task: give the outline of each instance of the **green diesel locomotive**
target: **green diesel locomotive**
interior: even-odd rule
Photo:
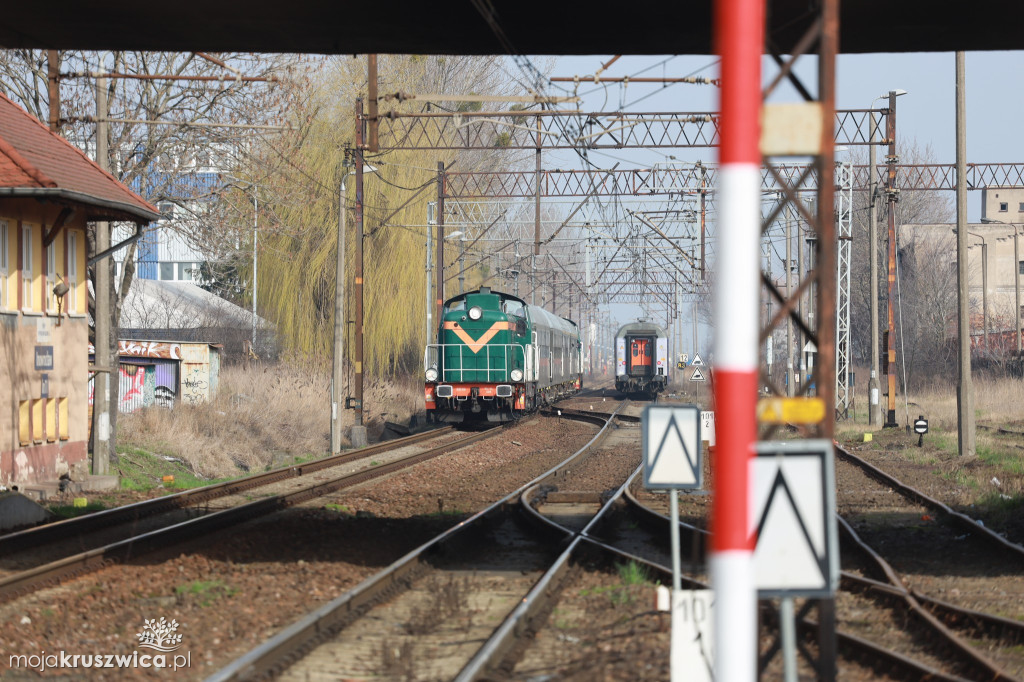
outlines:
[[[581,341],[578,326],[573,322],[532,305],[515,296],[483,288],[451,298],[444,304],[436,343],[428,344],[425,353],[425,398],[428,415],[435,421],[453,423],[474,420],[497,422],[510,421],[547,403],[579,391],[582,385]]]

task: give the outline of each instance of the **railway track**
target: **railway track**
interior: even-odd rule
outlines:
[[[409,554],[339,598],[298,621],[209,678],[213,680],[257,679],[276,675],[297,680],[326,675],[333,678],[374,674],[427,676],[433,678],[472,679],[508,667],[523,643],[519,638],[528,622],[550,607],[550,600],[579,563],[584,549],[578,540],[565,547],[565,531],[555,531],[555,542],[524,527],[516,510],[528,506],[534,492],[571,484],[588,467],[588,461],[621,423],[635,423],[636,418],[619,419],[622,406],[614,413],[599,416],[586,411],[562,409],[562,416],[594,421],[603,427],[589,443],[553,468]],[[599,516],[615,502],[616,496],[597,505]],[[416,636],[402,644],[386,644],[401,634]],[[433,622],[424,622],[423,613],[433,614]],[[428,663],[423,652],[431,650]]]
[[[288,480],[357,461],[383,452],[433,439],[453,431],[452,425],[366,447],[358,450],[300,464],[284,467],[234,480],[188,490],[101,511],[16,532],[0,535],[0,556],[9,556],[29,548],[91,533],[103,527],[137,522],[147,517],[176,510],[195,508],[221,498],[242,493],[277,482]]]
[[[120,523],[123,528],[112,542],[107,538],[96,546],[66,554],[60,552],[69,546],[64,544],[41,555],[48,558],[31,567],[0,578],[0,603],[39,589],[145,553],[196,539],[220,529],[239,524],[405,468],[474,443],[492,435],[496,429],[485,430],[423,450],[406,454],[386,463],[349,473],[284,492],[182,520],[176,517],[168,524],[141,531],[132,521],[168,510],[182,510],[189,504],[196,504],[252,490],[270,484],[303,476],[433,439],[449,434],[450,429],[439,429],[434,431],[388,442],[336,457],[255,476],[253,481],[246,479],[196,490],[145,502],[51,525],[61,527],[52,531],[49,526],[6,536],[0,548],[6,561],[13,561],[13,555],[54,539],[72,537],[74,545],[86,533]]]
[[[1004,427],[993,425],[978,423],[976,427],[983,430],[1003,435],[1007,435],[1019,437],[1024,437],[1024,431],[1008,429]]]
[[[841,654],[848,659],[867,662],[873,669],[899,679],[955,680],[974,679],[1012,680],[1020,678],[1007,668],[1020,669],[1022,664],[1018,648],[1024,637],[1024,622],[935,597],[914,586],[915,578],[897,570],[853,528],[857,524],[843,517],[839,518],[844,544],[841,590],[838,596],[840,620],[855,628],[871,620],[864,615],[867,609],[881,609],[893,622],[885,642],[875,639],[866,624],[862,631],[841,626],[837,634]],[[931,514],[949,519],[953,533],[933,543],[934,551],[974,554],[977,562],[993,574],[1018,574],[1022,548],[965,516],[900,482],[838,446],[838,456],[882,484],[879,495],[892,491],[907,505],[903,519],[920,519]],[[652,505],[649,495],[638,495],[629,489],[624,498],[649,520],[645,525],[660,528],[656,537],[665,538],[669,520],[660,504]],[[709,533],[698,523],[681,523],[683,549],[690,548],[690,561],[699,562]],[[885,538],[875,533],[874,539],[891,552],[906,527]],[[901,502],[896,501],[872,507],[872,511],[884,517],[892,517]],[[812,638],[818,623],[805,615],[798,624],[805,635]],[[777,614],[762,603],[762,621],[769,625],[777,620]],[[923,565],[930,565],[917,544],[912,549]]]

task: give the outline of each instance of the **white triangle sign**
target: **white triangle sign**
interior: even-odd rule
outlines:
[[[693,360],[691,363],[692,366],[704,366],[705,364],[698,353],[695,352]]]
[[[695,367],[693,372],[689,380],[693,382],[703,382],[706,380],[704,376],[700,370],[699,367]]]
[[[759,584],[770,585],[775,589],[822,589],[826,587],[826,579],[818,556],[808,539],[794,501],[788,491],[783,475],[779,474],[773,489],[768,508],[764,510],[759,523],[760,529],[754,560]]]
[[[644,464],[644,481],[646,486],[656,488],[695,488],[701,486],[702,466],[699,433],[700,410],[693,406],[651,406],[644,411],[642,445]]]
[[[833,595],[838,583],[838,543],[835,516],[834,476],[832,442],[824,440],[757,443],[757,456],[751,460],[753,525],[751,531],[756,537],[754,565],[760,598],[783,596],[823,597]]]

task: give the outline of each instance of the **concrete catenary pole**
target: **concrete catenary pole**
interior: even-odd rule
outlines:
[[[253,201],[254,205],[253,242],[253,260],[252,299],[252,320],[251,343],[251,350],[255,353],[257,337],[257,300],[258,278],[258,200],[254,191]]]
[[[1020,281],[1019,236],[1018,225],[1014,224],[1014,263],[1013,267],[1014,271],[1015,289],[1015,337],[1016,355],[1019,363],[1022,349],[1021,328],[1021,319],[1020,314],[1021,310],[1020,297]]]
[[[805,383],[807,372],[807,354],[804,350],[806,339],[798,327],[796,331],[796,345],[798,368],[796,386],[801,388]],[[804,256],[804,238],[802,225],[798,213],[795,234],[797,253],[797,268],[798,282],[804,282],[806,275],[806,262]],[[797,308],[799,319],[806,321],[804,301],[806,292],[798,297]]]
[[[987,243],[983,236],[978,235],[982,242],[982,285],[983,289],[982,293],[983,303],[983,331],[984,345],[986,354],[990,353],[989,332],[989,309],[987,300],[988,286],[988,266]]]
[[[717,326],[714,343],[715,401],[719,422],[730,425],[718,437],[712,515],[710,574],[716,597],[714,633],[716,648],[714,679],[733,682],[753,682],[757,673],[757,597],[754,578],[753,539],[750,532],[749,467],[752,449],[757,436],[756,414],[759,316],[761,154],[759,149],[761,96],[761,60],[764,43],[765,0],[716,0],[714,7],[715,44],[721,55],[721,144],[718,151],[721,168],[721,203],[717,253],[730,255],[718,260],[720,286],[715,287],[714,310]]]
[[[877,200],[878,188],[876,162],[876,148],[875,144],[877,127],[873,113],[869,113],[870,119],[869,168],[869,237],[868,250],[870,266],[870,321],[871,327],[869,383],[869,425],[879,425],[881,421],[881,413],[879,397],[880,387],[878,378],[879,364],[879,341],[878,278],[879,274],[878,261],[878,222]]]
[[[95,364],[99,370],[94,377],[94,433],[92,472],[102,476],[109,472],[110,455],[114,441],[111,427],[110,398],[112,376],[117,377],[118,367],[112,365],[111,340],[111,300],[112,286],[109,257],[95,263]],[[96,83],[97,128],[96,135],[96,163],[104,171],[109,170],[107,81],[102,65]],[[110,246],[110,224],[106,221],[98,221],[96,225],[96,253],[104,253]]]
[[[439,161],[437,171],[438,190],[436,216],[436,256],[435,262],[436,272],[436,326],[441,326],[443,319],[442,310],[444,298],[444,221],[445,167],[444,162]]]
[[[896,107],[896,91],[890,91],[886,130],[886,138],[888,142],[887,169],[887,208],[888,250],[887,345],[887,385],[888,393],[887,406],[884,427],[897,427],[896,412],[896,345],[895,319],[896,297],[896,260],[897,254],[896,231],[896,169],[897,165],[895,131]]]
[[[332,370],[331,440],[331,453],[335,454],[341,451],[344,370],[344,333],[346,320],[345,309],[345,242],[346,220],[346,163],[342,169],[342,174],[339,186],[339,204],[336,262],[335,312],[334,327],[334,348]]]
[[[795,383],[794,363],[797,349],[794,335],[792,315],[787,315],[787,323],[786,327],[787,339],[787,385],[786,392],[788,397],[794,397],[796,389]],[[791,210],[787,206],[785,217],[786,232],[786,265],[785,270],[787,298],[791,298],[794,287],[793,282],[792,239],[792,219]]]
[[[536,120],[537,129],[535,159],[536,172],[535,177],[535,226],[533,255],[531,265],[532,286],[530,303],[536,306],[536,291],[538,287],[536,268],[537,258],[540,252],[541,210],[542,152],[541,148],[542,142],[540,132],[542,119],[538,116]]]
[[[358,98],[355,105],[355,189],[356,195],[354,209],[355,235],[354,282],[354,373],[353,377],[354,409],[354,422],[350,434],[350,441],[353,447],[361,447],[367,445],[366,430],[363,419],[363,374],[364,274],[363,252],[364,230],[364,147],[365,119],[363,111],[363,100]]]
[[[958,443],[960,456],[974,456],[976,451],[975,438],[975,420],[973,408],[974,398],[971,374],[968,264],[967,259],[968,238],[967,229],[966,160],[966,128],[965,59],[964,52],[958,51],[955,56],[956,108],[956,156],[957,260],[958,310],[958,386],[957,399],[958,421]]]
[[[52,133],[59,134],[60,126],[60,59],[58,50],[47,50],[47,57],[48,106],[48,126]]]

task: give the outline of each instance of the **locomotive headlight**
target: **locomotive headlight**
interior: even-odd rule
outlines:
[[[523,371],[520,369],[513,369],[510,373],[511,380],[517,382],[522,381],[523,377]]]
[[[438,373],[437,368],[432,366],[425,370],[425,377],[427,381],[432,382],[436,381],[438,377]]]
[[[482,316],[482,309],[478,306],[474,306],[468,311],[469,317],[473,320],[479,320]]]

